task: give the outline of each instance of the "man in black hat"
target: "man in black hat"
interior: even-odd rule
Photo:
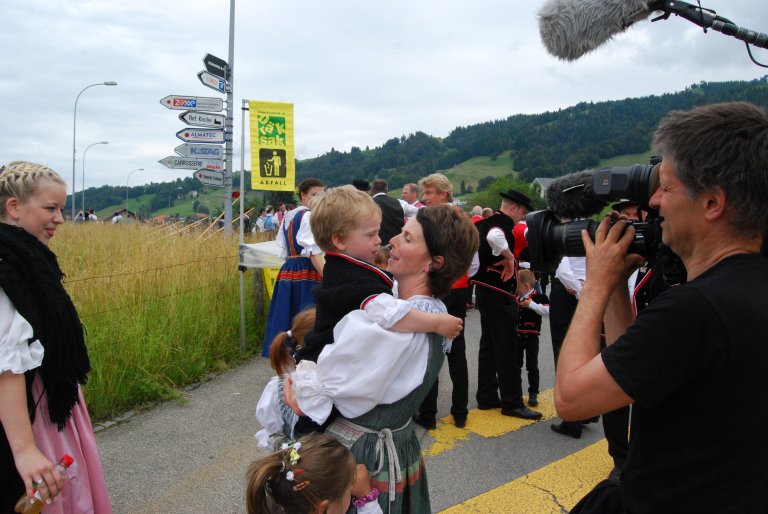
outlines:
[[[501,207],[494,215],[476,224],[480,232],[479,271],[474,275],[472,283],[476,285],[476,303],[481,315],[481,333],[478,362],[478,388],[476,397],[479,410],[485,410],[500,407],[503,415],[529,419],[540,419],[543,415],[526,407],[522,401],[521,364],[518,358],[516,329],[518,321],[518,308],[515,297],[517,287],[513,229],[516,223],[520,222],[532,208],[529,198],[514,189],[501,194],[502,198]]]

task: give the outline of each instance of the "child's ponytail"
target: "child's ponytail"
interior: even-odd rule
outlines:
[[[281,377],[291,372],[295,366],[294,355],[296,351],[304,345],[304,337],[313,327],[316,313],[314,308],[309,308],[300,312],[294,317],[292,326],[290,331],[279,333],[272,342],[269,355],[271,367],[275,370],[276,374]]]

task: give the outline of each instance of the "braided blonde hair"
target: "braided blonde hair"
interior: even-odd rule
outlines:
[[[4,166],[0,166],[0,218],[4,218],[7,216],[6,207],[6,203],[9,198],[16,198],[22,203],[35,194],[40,180],[49,180],[66,186],[64,179],[53,170],[45,166],[25,161],[14,161]]]

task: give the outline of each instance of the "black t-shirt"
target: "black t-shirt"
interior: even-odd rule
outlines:
[[[768,360],[768,261],[760,255],[736,255],[720,262],[690,283],[672,288],[661,295],[639,314],[635,323],[612,345],[602,351],[602,358],[608,371],[626,393],[635,400],[629,456],[622,471],[621,494],[626,513],[693,513],[768,512],[768,381],[766,375]]]

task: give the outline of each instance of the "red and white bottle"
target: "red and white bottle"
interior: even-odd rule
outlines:
[[[25,494],[20,497],[15,506],[15,512],[23,514],[38,514],[46,505],[40,493],[37,489],[34,489],[34,494],[32,499],[28,499]],[[60,476],[65,480],[67,477],[67,470],[75,460],[70,455],[66,454],[60,458],[60,460],[55,469]]]

